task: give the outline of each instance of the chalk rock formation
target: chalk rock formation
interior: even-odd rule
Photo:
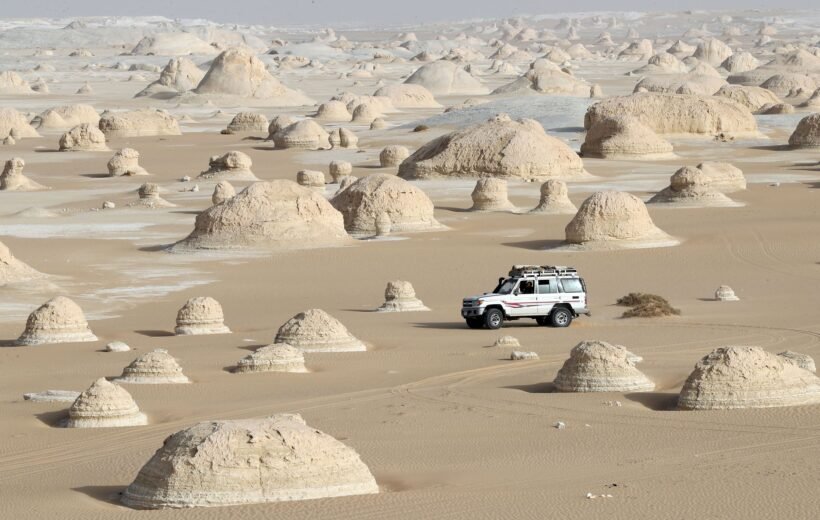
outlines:
[[[311,309],[296,315],[280,327],[276,335],[274,343],[279,344],[284,343],[294,347],[304,352],[343,352],[366,351],[366,346],[349,332],[337,319],[320,309]]]
[[[470,211],[498,211],[507,212],[514,211],[515,208],[508,198],[507,180],[491,177],[479,178],[471,195],[473,203]]]
[[[93,107],[89,105],[80,104],[60,106],[48,109],[32,119],[32,126],[42,129],[68,130],[78,125],[85,123],[96,127],[99,122],[99,115]]]
[[[59,147],[60,151],[104,151],[108,150],[106,143],[106,136],[97,128],[84,122],[83,124],[76,126],[62,135],[59,141]]]
[[[521,95],[532,94],[565,95],[581,97],[589,97],[590,85],[586,82],[574,76],[546,59],[541,59],[531,63],[531,69],[511,83],[497,88],[490,94],[495,95]]]
[[[212,156],[209,160],[209,168],[199,174],[198,178],[205,179],[226,179],[238,181],[257,181],[259,180],[251,170],[252,164],[251,158],[243,152],[235,151],[231,151],[221,155]]]
[[[531,213],[549,214],[575,214],[577,210],[576,206],[572,203],[568,196],[568,191],[566,183],[560,180],[554,179],[550,179],[542,184],[540,190],[540,198],[539,203],[535,208],[531,210]]]
[[[164,110],[152,109],[141,109],[132,111],[115,113],[106,111],[102,115],[99,122],[99,128],[107,138],[149,136],[182,135],[176,119]]]
[[[400,312],[427,311],[429,310],[417,296],[411,282],[395,280],[388,282],[385,291],[385,302],[378,308],[378,312]]]
[[[107,165],[109,175],[113,177],[120,176],[129,176],[150,175],[145,169],[138,164],[140,154],[137,150],[130,148],[123,148],[117,152],[109,161]]]
[[[274,135],[282,130],[287,127],[297,122],[295,119],[290,116],[286,115],[278,115],[271,119],[270,123],[268,127],[268,136],[266,140],[273,141]]]
[[[292,148],[313,150],[329,148],[329,134],[321,125],[310,119],[305,119],[292,124],[275,133],[273,137],[275,148],[281,149]]]
[[[222,308],[218,301],[210,297],[193,297],[188,300],[178,312],[176,320],[175,334],[180,335],[195,335],[224,334],[232,332],[224,323],[224,316]]]
[[[280,372],[303,373],[307,372],[305,365],[304,354],[298,349],[283,343],[265,346],[258,349],[251,354],[240,360],[234,370],[237,373],[260,372]]]
[[[23,79],[18,73],[14,71],[7,70],[0,72],[0,94],[7,95],[32,94],[36,92],[31,87],[28,82]]]
[[[638,198],[628,193],[613,191],[603,191],[595,193],[584,201],[576,215],[566,227],[565,232],[567,243],[586,246],[639,247],[657,247],[671,245],[675,243],[671,237],[655,226],[643,202]]]
[[[126,352],[131,350],[130,346],[124,342],[120,341],[112,341],[107,344],[104,349],[107,352]]]
[[[520,341],[516,337],[508,335],[498,337],[493,345],[494,347],[507,348],[516,348],[521,347]]]
[[[44,390],[46,391],[27,393],[23,394],[24,400],[35,402],[66,402],[73,403],[79,396],[81,392],[65,390]]]
[[[153,209],[158,208],[165,208],[176,207],[176,205],[164,199],[160,195],[160,186],[155,183],[144,183],[138,188],[137,192],[139,197],[137,201],[129,204],[129,207],[141,207]]]
[[[725,85],[718,90],[714,95],[717,96],[728,98],[742,105],[751,111],[756,112],[765,105],[770,104],[777,104],[781,103],[780,99],[773,93],[769,90],[759,87],[754,86],[732,85]]]
[[[262,419],[223,420],[202,422],[172,435],[145,465],[122,495],[124,505],[149,509],[231,505],[312,499],[378,493],[378,486],[373,476],[355,451],[332,437],[307,425],[299,415],[280,414]]]
[[[172,56],[198,54],[205,55],[212,55],[217,52],[216,48],[192,33],[184,32],[166,32],[143,37],[131,51],[131,55],[141,55]]]
[[[6,245],[0,242],[0,287],[8,284],[22,282],[43,277],[44,275],[40,273],[15,257]]]
[[[74,301],[62,296],[58,296],[46,302],[29,315],[24,332],[16,341],[16,345],[34,345],[58,343],[91,342],[97,341],[97,337],[91,332],[82,310]]]
[[[199,84],[204,76],[204,72],[192,61],[188,58],[184,57],[172,58],[161,72],[159,79],[150,84],[144,89],[135,95],[135,97],[150,97],[158,99],[169,99],[174,97],[181,93],[191,90]]]
[[[314,118],[322,121],[331,122],[351,122],[352,116],[348,110],[346,104],[341,101],[335,100],[331,100],[322,104],[318,108]]]
[[[15,157],[6,161],[2,173],[0,173],[0,191],[34,191],[48,189],[48,188],[33,181],[23,174],[23,169],[26,162],[21,158]]]
[[[231,133],[267,132],[269,126],[269,122],[264,114],[252,112],[241,112],[235,115],[227,127],[227,131]]]
[[[422,86],[434,95],[485,95],[490,91],[474,76],[456,63],[446,60],[439,60],[425,64],[411,74],[405,83]],[[395,107],[401,107],[401,105],[394,103]]]
[[[634,366],[640,358],[633,355],[625,347],[601,341],[582,341],[571,350],[570,355],[556,375],[554,382],[557,389],[562,392],[629,392],[652,391],[656,385]]]
[[[119,383],[138,384],[183,384],[191,382],[184,374],[176,359],[163,349],[157,349],[140,356],[124,368],[122,375],[115,380]]]
[[[802,118],[789,139],[789,146],[796,148],[815,148],[820,147],[820,113],[815,113]]]
[[[696,58],[713,66],[718,66],[733,54],[732,50],[727,44],[720,40],[715,38],[709,38],[699,43],[693,55]]]
[[[392,232],[414,232],[438,229],[442,226],[435,220],[433,203],[423,190],[400,178],[386,174],[371,174],[356,181],[332,199],[330,204],[343,215],[345,227],[350,234],[370,236],[376,232],[376,219],[384,213],[390,218]]]
[[[39,133],[29,124],[28,120],[23,114],[12,108],[0,108],[0,137],[11,136],[13,132],[15,140],[22,138],[27,138],[40,137]]]
[[[705,97],[692,95],[649,93],[637,93],[629,96],[613,97],[600,101],[589,108],[585,116],[584,127],[588,130],[602,118],[628,115],[636,118],[658,134],[689,134],[713,136],[719,133],[736,136],[757,134],[757,126],[754,116],[745,108],[729,100],[719,97]]]
[[[339,183],[343,177],[349,176],[352,172],[352,165],[349,161],[335,160],[330,162],[329,167],[329,173],[332,179],[333,183]]]
[[[258,248],[291,249],[338,246],[348,243],[350,239],[344,228],[344,218],[321,194],[287,180],[254,183],[226,202],[212,207],[197,216],[194,230],[188,237],[172,247],[173,251],[187,251],[201,249],[239,249]]]
[[[707,175],[701,169],[686,166],[675,172],[670,179],[670,186],[658,193],[650,199],[648,203],[664,203],[695,207],[732,206],[736,204],[724,194],[713,187]]]
[[[727,285],[722,285],[715,291],[715,300],[720,301],[738,301],[739,299],[731,287]]]
[[[706,176],[710,188],[726,193],[730,193],[746,189],[746,180],[741,170],[729,163],[725,162],[719,162],[707,161],[696,165]]]
[[[381,167],[393,167],[398,166],[406,159],[410,156],[409,150],[405,147],[400,145],[387,145],[380,153],[379,158]]]
[[[97,428],[139,426],[147,424],[147,417],[141,412],[130,394],[123,388],[100,377],[88,389],[81,393],[69,408],[68,419],[64,426],[71,428]]]
[[[700,410],[777,407],[820,403],[820,379],[814,374],[776,355],[757,347],[741,346],[729,346],[716,349],[699,361],[681,389],[678,404],[679,408],[687,410]]]
[[[388,85],[377,90],[373,95],[383,97],[389,98],[393,106],[400,109],[413,108],[437,108],[441,106],[435,99],[433,93],[422,84],[417,84],[407,79],[408,83]],[[436,63],[451,63],[449,62],[433,62]]]
[[[353,131],[346,128],[335,128],[329,135],[328,140],[332,149],[342,148],[343,149],[356,149],[359,140]]]
[[[434,139],[420,148],[400,165],[399,176],[409,179],[424,179],[438,176],[455,177],[515,177],[525,179],[564,178],[575,178],[586,175],[581,160],[575,152],[559,139],[549,136],[538,122],[530,119],[512,120],[507,114],[499,114],[486,122],[471,126]]]
[[[673,147],[669,142],[659,136],[650,128],[633,116],[615,116],[598,119],[587,131],[585,140],[580,149],[582,155],[586,157],[646,159],[662,158],[673,156]]]
[[[814,360],[811,356],[804,354],[791,351],[785,351],[777,354],[778,356],[791,363],[803,369],[813,373],[816,373],[816,365]]]
[[[301,170],[297,172],[297,183],[301,186],[315,189],[324,190],[325,188],[325,180],[324,173],[320,171],[308,170]]]
[[[217,183],[214,189],[212,196],[212,201],[213,205],[220,204],[232,198],[237,194],[233,186],[226,180],[222,180]]]
[[[224,51],[213,61],[210,68],[193,92],[197,94],[212,97],[219,97],[224,96],[260,100],[272,106],[291,106],[310,105],[315,102],[300,92],[287,88],[268,72],[263,62],[246,49],[233,48]]]

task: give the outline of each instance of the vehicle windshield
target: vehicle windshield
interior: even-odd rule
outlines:
[[[504,294],[502,295],[510,294],[513,290],[516,284],[516,280],[511,278],[506,280],[499,284],[493,292],[497,294]]]

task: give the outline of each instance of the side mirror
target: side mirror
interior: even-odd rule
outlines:
[[[520,294],[519,288],[518,290],[517,288],[513,291],[513,295],[517,295],[516,296]]]

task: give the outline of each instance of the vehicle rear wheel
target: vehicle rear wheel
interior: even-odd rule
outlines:
[[[484,321],[487,328],[493,330],[499,329],[502,327],[504,319],[503,313],[498,309],[489,309],[484,316]]]
[[[571,312],[565,308],[561,307],[553,310],[550,316],[550,321],[553,327],[568,327],[571,323],[573,318]]]
[[[471,317],[466,319],[467,326],[471,329],[478,329],[483,328],[484,324],[484,320],[480,317]]]
[[[546,326],[550,324],[549,317],[547,316],[538,316],[536,319],[537,324],[540,326]]]

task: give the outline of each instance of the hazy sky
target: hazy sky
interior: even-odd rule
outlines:
[[[774,6],[785,8],[817,8],[818,0],[686,0],[576,0],[571,1],[539,0],[0,0],[0,17],[62,17],[108,15],[161,15],[173,18],[205,18],[222,22],[255,23],[278,25],[316,23],[320,24],[370,22],[382,22],[396,24],[481,17],[503,17],[521,14],[537,14],[573,11],[608,10],[659,10],[661,5],[663,10],[753,8],[770,9]]]

